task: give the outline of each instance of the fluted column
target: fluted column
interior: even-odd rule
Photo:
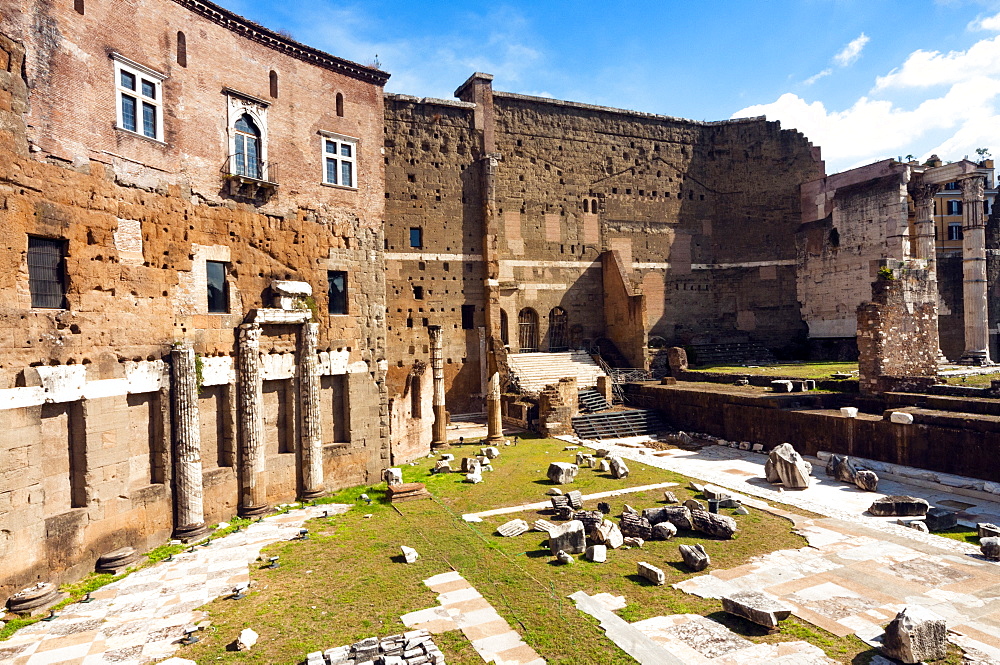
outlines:
[[[431,342],[430,353],[432,373],[433,395],[433,405],[434,419],[432,431],[432,447],[436,449],[448,447],[447,432],[447,414],[445,400],[443,360],[443,334],[441,326],[429,326],[428,330]]]
[[[323,458],[320,401],[320,380],[316,353],[319,324],[308,322],[303,324],[299,333],[298,346],[298,375],[300,426],[301,439],[299,444],[302,482],[301,499],[312,499],[323,493]]]
[[[915,224],[916,234],[915,257],[926,261],[928,270],[936,273],[936,246],[935,239],[936,235],[934,217],[934,204],[935,196],[940,190],[940,186],[932,184],[916,184],[909,188],[915,207]]]
[[[184,541],[197,539],[207,532],[204,520],[200,429],[196,360],[194,350],[189,346],[171,349],[174,450],[174,487],[175,521],[173,537]]]
[[[490,375],[486,402],[487,412],[487,441],[490,443],[500,442],[504,440],[502,428],[502,420],[500,390],[500,377],[498,371],[493,371]]]
[[[965,350],[960,363],[978,365],[990,364],[989,351],[986,268],[984,197],[984,179],[981,175],[960,180],[963,196],[963,297],[965,340]]]
[[[253,516],[265,513],[268,509],[266,501],[266,459],[263,445],[262,392],[260,345],[261,328],[258,323],[241,324],[239,334],[237,386],[238,393],[239,451],[239,475],[240,489],[239,514],[243,516]]]

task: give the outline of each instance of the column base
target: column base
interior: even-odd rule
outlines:
[[[270,507],[266,505],[253,507],[240,507],[238,510],[238,515],[245,518],[258,517],[266,514],[270,511]]]
[[[198,525],[191,525],[176,527],[173,532],[172,538],[187,543],[202,539],[209,531],[208,527],[203,523]]]
[[[973,366],[983,366],[992,365],[989,359],[988,353],[984,351],[966,351],[958,362],[958,364]]]
[[[320,497],[324,495],[325,491],[321,489],[317,490],[301,491],[298,496],[299,501],[306,501],[315,499]]]
[[[430,445],[432,450],[434,451],[450,449],[451,445],[449,441],[437,441],[439,442],[432,441]]]

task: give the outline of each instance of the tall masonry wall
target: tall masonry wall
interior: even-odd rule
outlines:
[[[265,507],[313,492],[373,481],[389,462],[383,244],[382,73],[312,51],[207,3],[178,1],[88,2],[82,16],[70,4],[2,1],[0,15],[0,433],[0,559],[0,600],[37,581],[62,581],[85,574],[100,555],[127,545],[144,552],[177,531],[179,515],[195,488],[208,525],[248,507],[241,485],[252,474]],[[113,51],[162,76],[162,141],[117,127]],[[233,189],[220,169],[229,155],[233,104],[262,121],[269,158],[291,168]],[[29,238],[56,240],[62,254],[63,308],[33,308],[27,261]],[[322,185],[322,138],[332,134],[356,141],[356,187]],[[171,351],[190,346],[197,355],[194,431],[181,429]],[[208,312],[207,260],[225,264],[226,313]],[[260,327],[260,350],[246,353],[260,368],[251,380],[239,359],[237,334],[242,324]],[[288,311],[277,308],[272,285],[277,279],[303,283],[313,290]],[[328,270],[347,273],[347,314],[328,314]],[[250,400],[259,412],[259,439],[240,404]],[[178,485],[178,465],[193,461],[197,476]],[[312,440],[318,448],[320,475],[306,463]],[[179,64],[177,31],[186,34],[186,65]],[[309,322],[319,327],[315,343],[303,344]]]

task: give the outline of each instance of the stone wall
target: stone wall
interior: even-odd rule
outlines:
[[[869,394],[884,392],[889,381],[905,378],[923,377],[933,379],[937,377],[937,357],[939,353],[936,280],[923,261],[902,262],[890,260],[872,262],[877,276],[871,285],[872,301],[861,303],[857,309],[857,340],[859,352],[859,387],[861,392]]]
[[[240,384],[235,328],[251,320],[261,325],[259,362],[261,443],[260,494],[270,506],[302,495],[375,480],[389,463],[383,248],[382,73],[320,54],[308,65],[303,47],[224,12],[208,16],[200,3],[148,0],[136,3],[87,3],[83,17],[68,3],[6,2],[0,21],[0,429],[13,435],[0,437],[0,554],[8,564],[0,577],[0,600],[35,581],[62,581],[85,574],[102,553],[128,545],[144,552],[180,528],[196,487],[200,518],[209,525],[242,510],[241,470],[247,463],[246,412],[239,407],[250,384]],[[268,197],[233,196],[218,171],[227,157],[226,86],[266,101],[271,158],[290,167]],[[155,141],[117,128],[111,49],[167,77],[163,82],[164,141]],[[27,259],[29,236],[62,242],[65,308],[32,308]],[[321,186],[321,129],[358,138],[357,189]],[[182,424],[177,418],[180,389],[171,372],[173,349],[190,347],[195,355],[197,390]],[[206,261],[225,262],[229,313],[208,312]],[[290,312],[276,309],[271,284],[288,279],[310,285],[314,293]],[[347,272],[347,315],[327,315],[327,270]],[[319,488],[305,486],[313,434],[322,471]],[[301,350],[302,330],[310,319],[319,324],[314,348]],[[339,116],[317,89],[344,94],[344,114]],[[176,31],[187,33],[186,67],[177,63]],[[316,393],[305,396],[308,372],[316,372]],[[278,72],[277,97],[268,91],[269,71]]]

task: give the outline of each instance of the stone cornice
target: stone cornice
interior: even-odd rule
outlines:
[[[336,57],[283,36],[206,0],[173,0],[174,2],[238,35],[305,62],[363,81],[383,87],[391,75],[386,72]]]

